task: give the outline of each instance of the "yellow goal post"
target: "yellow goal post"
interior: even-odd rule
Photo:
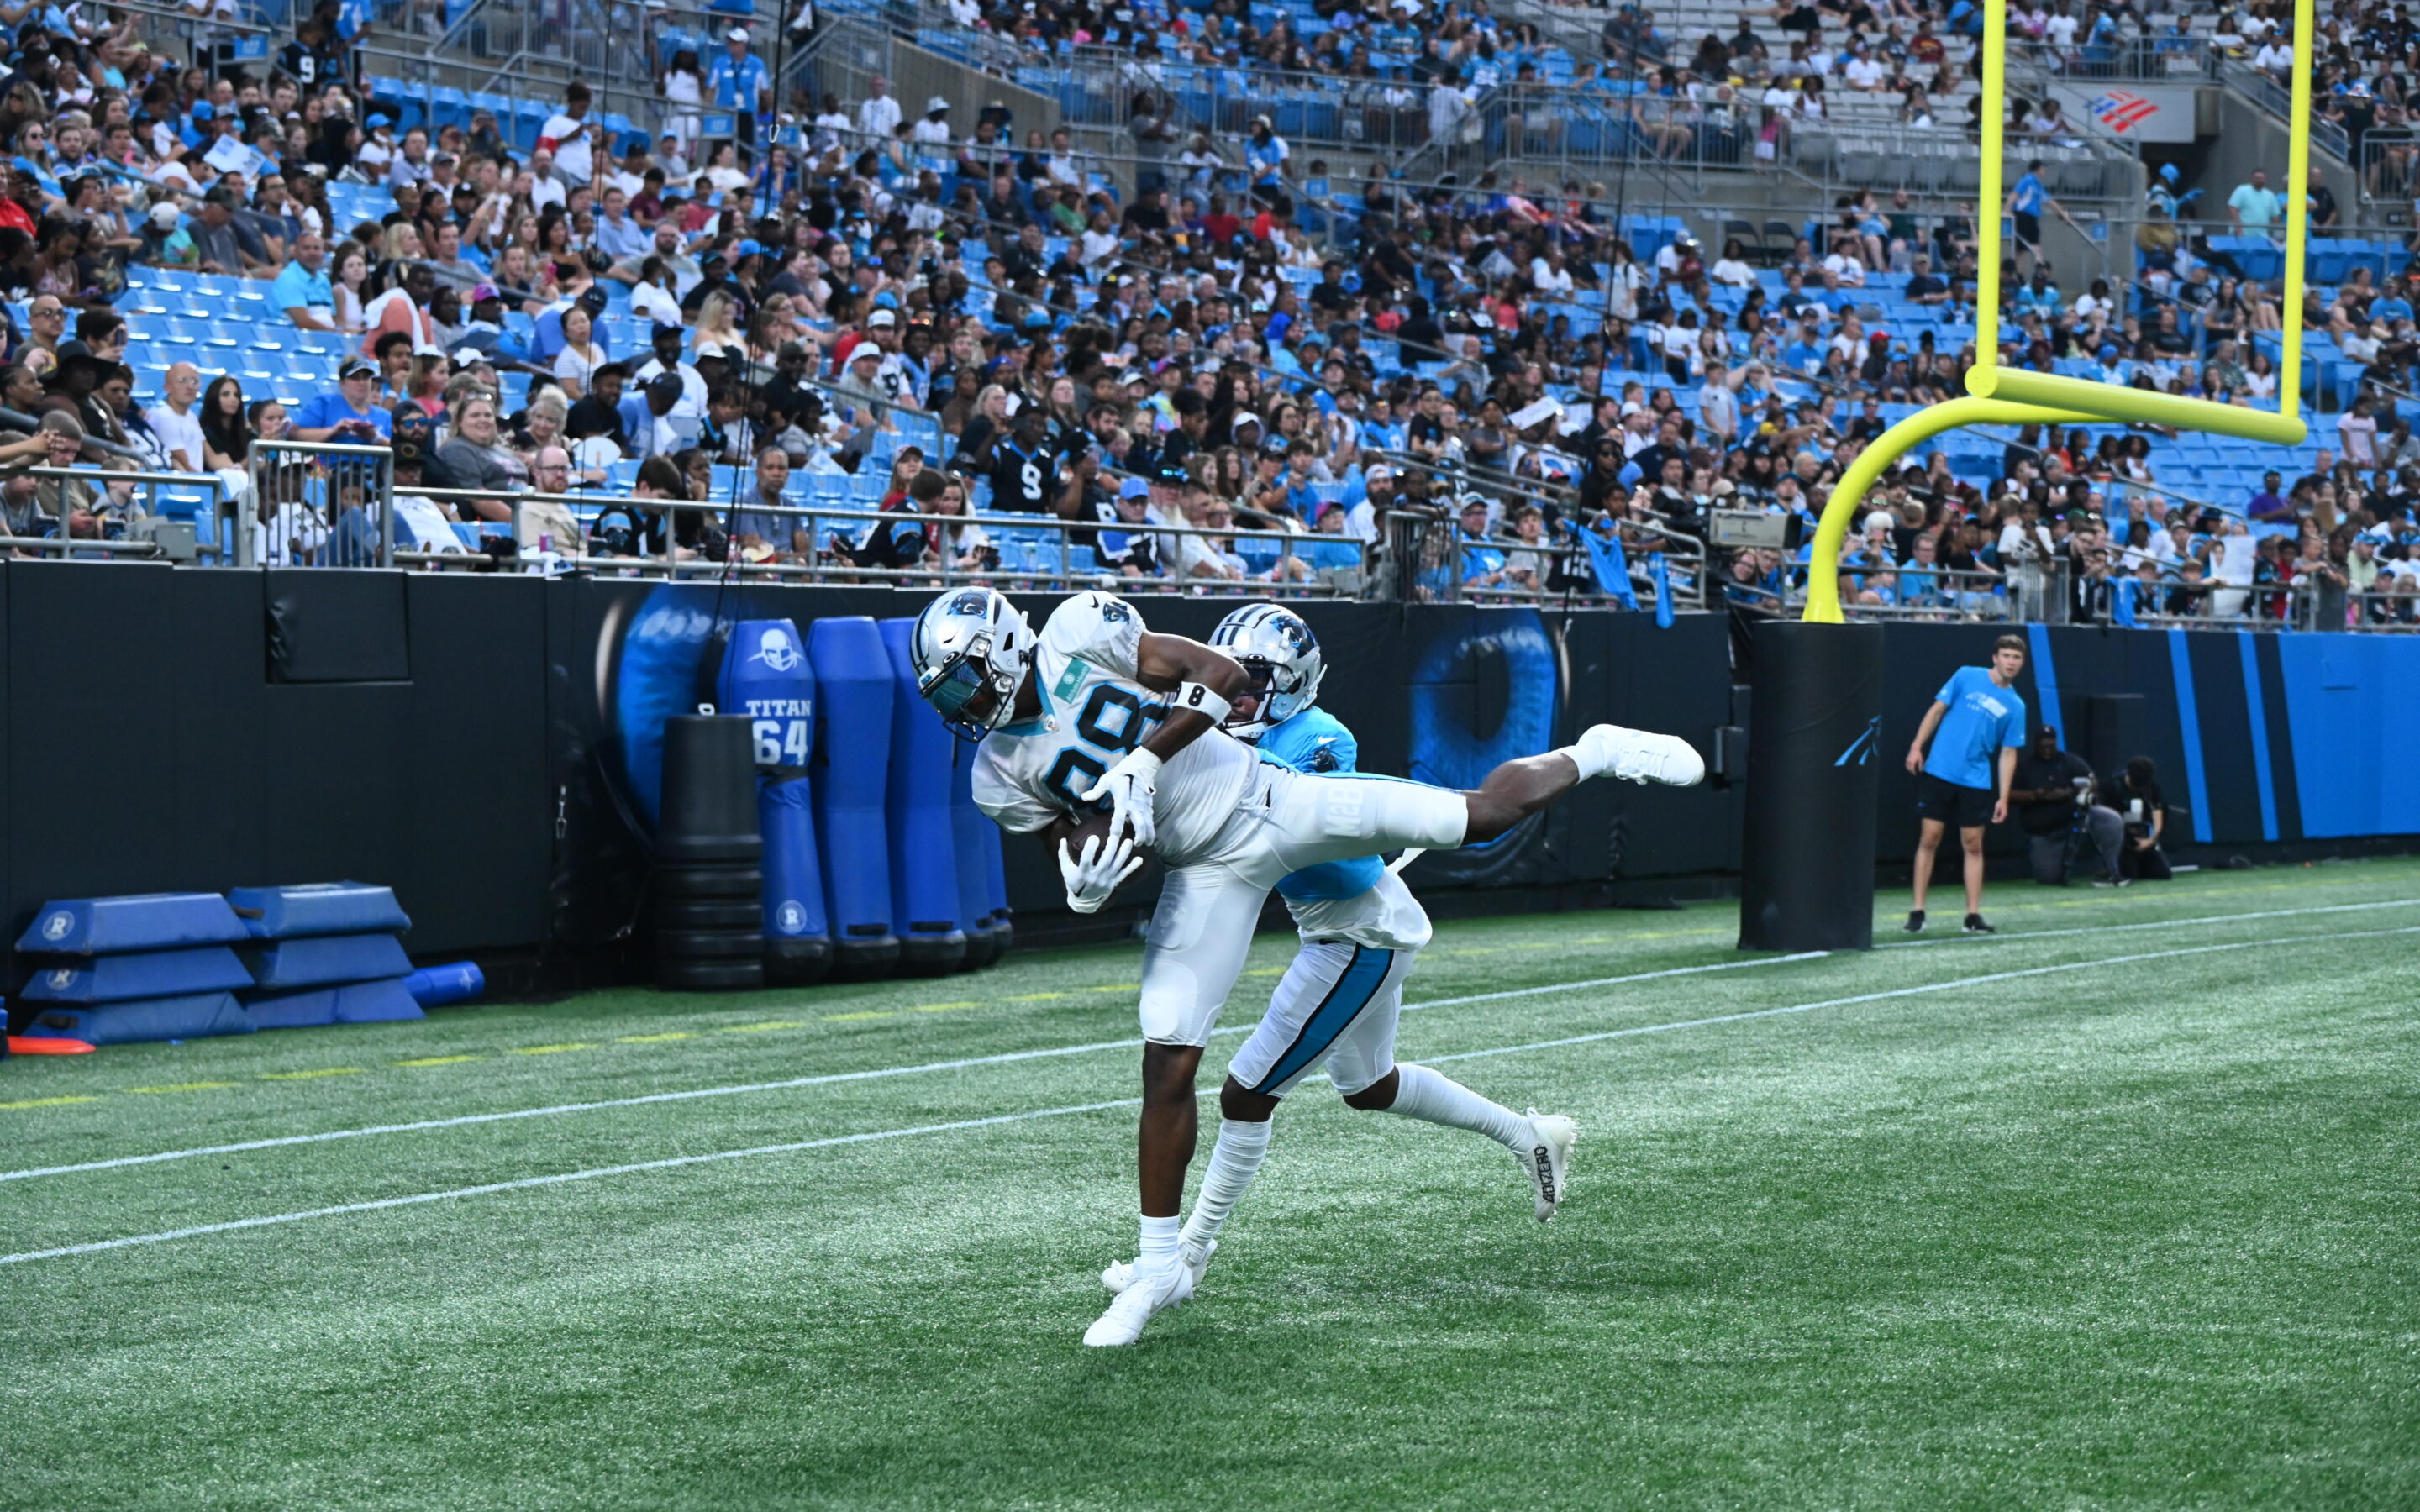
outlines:
[[[1860,453],[1835,486],[1823,509],[1810,554],[1806,622],[1842,623],[1838,581],[1839,558],[1858,505],[1884,471],[1910,450],[1944,431],[1972,424],[2148,423],[2295,447],[2308,433],[2301,413],[2302,306],[2304,289],[2314,0],[2295,0],[2288,180],[2283,196],[2286,218],[2282,348],[2276,411],[2139,390],[2070,377],[2005,368],[1998,363],[2006,99],[2007,0],[1986,0],[1982,51],[1980,163],[1978,177],[1976,359],[1964,377],[1968,395],[1929,407],[1893,425]]]

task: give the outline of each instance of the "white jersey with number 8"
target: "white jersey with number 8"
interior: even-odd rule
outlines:
[[[1144,625],[1133,607],[1113,594],[1094,592],[1068,598],[1048,617],[1037,640],[1032,675],[1043,707],[1038,717],[991,733],[977,748],[971,789],[978,808],[1012,832],[1036,832],[1062,815],[1082,815],[1094,810],[1078,798],[1122,756],[1138,746],[1168,717],[1167,696],[1145,688],[1139,680],[1138,654]],[[1169,760],[1156,779],[1153,810],[1158,837],[1153,852],[1171,867],[1182,867],[1205,854],[1240,805],[1259,764],[1255,752],[1221,731],[1213,728]]]

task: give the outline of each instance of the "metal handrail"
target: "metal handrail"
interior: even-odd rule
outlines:
[[[2227,58],[2220,63],[2216,71],[2220,81],[2273,117],[2281,127],[2290,121],[2291,90],[2248,62]],[[2343,128],[2314,114],[2308,124],[2311,144],[2329,152],[2340,163],[2352,168],[2350,159],[2350,140]],[[2310,68],[2313,60],[2296,58],[2296,67]]]
[[[164,556],[164,550],[157,542],[71,538],[59,536],[25,537],[0,534],[0,548],[18,550],[30,549],[40,555],[54,551],[64,559],[77,552],[91,551],[104,554],[150,559]]]
[[[502,495],[514,508],[512,530],[519,539],[523,504],[545,501],[586,508],[618,507],[657,516],[697,511],[720,520],[759,515],[805,522],[812,549],[818,557],[834,544],[819,531],[822,522],[909,523],[984,530],[1048,531],[1061,536],[1058,566],[1031,571],[1012,569],[961,569],[946,559],[938,566],[896,569],[866,567],[851,563],[777,563],[694,558],[677,564],[694,571],[756,572],[779,564],[821,576],[917,579],[921,579],[1047,581],[1062,585],[1110,578],[1122,582],[1171,582],[1186,586],[1205,586],[1229,579],[1180,576],[1170,567],[1153,579],[1130,579],[1109,567],[1087,573],[1070,565],[1066,549],[1073,534],[1109,532],[1205,539],[1267,541],[1279,546],[1278,561],[1306,562],[1295,548],[1307,543],[1346,545],[1355,550],[1355,575],[1368,574],[1370,545],[1357,537],[1279,530],[1220,529],[1151,521],[1069,520],[1053,515],[985,514],[947,515],[736,499],[703,501],[628,496],[566,495],[522,491]],[[474,559],[470,551],[431,552],[405,550],[393,553],[395,562],[463,566]],[[1340,597],[1353,591],[1317,574],[1305,563],[1303,579],[1273,585]],[[405,486],[403,494],[436,501],[497,499],[498,491]],[[623,567],[665,560],[652,557],[608,557],[595,560]],[[557,554],[558,564],[591,560],[584,554]]]
[[[223,492],[223,481],[214,473],[185,473],[161,470],[120,470],[91,466],[60,468],[43,465],[22,468],[0,466],[0,477],[26,474],[40,477],[73,478],[116,483],[132,483]]]
[[[176,6],[154,3],[150,0],[110,0],[106,10],[161,22],[189,23],[196,28],[225,34],[270,36],[277,29],[264,22],[237,17],[223,17],[212,14],[198,15]]]

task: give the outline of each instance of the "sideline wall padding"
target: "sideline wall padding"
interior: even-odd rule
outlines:
[[[0,707],[8,741],[7,794],[0,797],[0,896],[12,937],[44,899],[188,889],[218,891],[276,876],[357,876],[389,882],[416,924],[412,946],[433,953],[534,945],[545,937],[554,841],[548,765],[546,581],[532,578],[332,573],[312,615],[292,622],[297,637],[342,607],[342,594],[405,593],[412,681],[271,683],[264,572],[175,569],[151,563],[0,563],[0,611],[6,614]]]
[[[332,571],[311,568],[271,568],[265,571],[268,666],[273,683],[408,682],[411,677],[407,605],[407,573],[391,570]]]
[[[2277,648],[2295,767],[2295,794],[2304,833],[2317,839],[2420,832],[2420,788],[2408,775],[2411,753],[2420,748],[2420,639],[2310,632],[2280,636]]]
[[[618,940],[637,918],[652,844],[655,790],[644,726],[691,704],[715,617],[815,619],[915,613],[927,590],[400,574],[401,615],[385,603],[396,578],[333,573],[289,626],[296,638],[363,594],[363,625],[402,625],[406,679],[271,683],[267,573],[169,568],[152,563],[0,562],[0,728],[8,756],[0,807],[0,923],[14,939],[44,899],[239,887],[278,877],[356,876],[392,884],[424,957],[542,949],[603,980],[627,968]],[[2420,833],[2420,788],[2400,781],[2398,757],[2420,744],[2420,639],[2328,634],[2252,636],[2252,662],[2232,632],[2184,635],[2213,844],[2258,843],[2267,815],[2281,841]],[[1664,630],[1650,616],[1303,601],[1333,669],[1323,702],[1357,732],[1369,771],[1408,773],[1415,745],[1407,685],[1428,642],[1530,614],[1557,649],[1557,743],[1599,719],[1672,730],[1701,746],[1733,716],[1725,617],[1684,614]],[[1743,789],[1675,792],[1598,782],[1557,811],[1502,874],[1454,879],[1424,860],[1413,880],[1429,888],[1735,872]],[[2071,747],[2097,696],[2137,695],[2125,728],[2178,802],[2188,801],[2174,660],[2167,633],[2060,626],[2045,630]],[[1886,628],[1878,841],[1884,861],[1903,860],[1915,843],[1911,783],[1898,762],[1932,693],[1957,666],[1985,662],[2000,627],[1895,624]],[[1012,836],[1002,848],[1009,906],[1043,916],[1063,907],[1060,878],[1039,843]],[[1138,598],[1153,629],[1203,638],[1234,600]],[[1507,717],[1512,691],[1476,670],[1453,695],[1474,738]],[[2256,703],[2268,736],[2268,804],[2249,735]],[[351,671],[394,671],[355,647],[337,664]],[[326,671],[298,639],[288,670]],[[1038,622],[1059,595],[1017,594]],[[2040,711],[2030,674],[2019,690]]]

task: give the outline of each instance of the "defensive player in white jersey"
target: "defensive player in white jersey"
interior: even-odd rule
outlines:
[[[1141,1273],[1086,1335],[1087,1344],[1128,1344],[1153,1314],[1189,1297],[1194,1274],[1179,1260],[1179,1214],[1186,1170],[1199,1137],[1193,1075],[1218,1013],[1239,976],[1265,894],[1281,877],[1311,866],[1408,848],[1450,849],[1497,839],[1583,780],[1606,774],[1686,786],[1703,779],[1702,760],[1680,739],[1600,724],[1562,749],[1505,763],[1466,793],[1365,775],[1305,776],[1259,759],[1250,748],[1218,728],[1249,681],[1233,658],[1196,640],[1147,632],[1133,607],[1107,593],[1079,594],[1060,605],[1038,638],[1005,596],[986,588],[946,591],[920,614],[910,644],[920,691],[955,733],[980,743],[971,782],[977,806],[1013,832],[1051,831],[1072,910],[1096,912],[1153,851],[1169,868],[1147,935],[1139,1007],[1143,1039],[1143,1103],[1139,1142]],[[1075,853],[1069,839],[1105,801],[1109,824]]]
[[[1570,1192],[1569,1165],[1577,1127],[1563,1115],[1517,1114],[1427,1067],[1395,1061],[1394,1047],[1404,982],[1433,931],[1412,892],[1381,859],[1372,856],[1323,863],[1282,877],[1275,887],[1297,923],[1300,945],[1260,1023],[1234,1056],[1220,1091],[1221,1122],[1207,1170],[1180,1236],[1182,1259],[1199,1285],[1224,1222],[1264,1159],[1280,1099],[1323,1067],[1346,1104],[1471,1130],[1506,1145],[1529,1180],[1537,1220],[1548,1221]],[[1229,613],[1208,642],[1236,658],[1251,681],[1222,728],[1256,748],[1263,760],[1309,775],[1357,771],[1358,748],[1349,728],[1314,703],[1326,669],[1315,636],[1303,617],[1280,605],[1257,602]],[[1129,1289],[1139,1267],[1121,1260],[1105,1269],[1102,1282],[1114,1293]]]

